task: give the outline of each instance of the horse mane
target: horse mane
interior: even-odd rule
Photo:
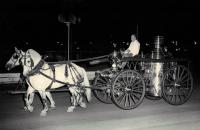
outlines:
[[[32,49],[28,49],[26,53],[30,54],[31,57],[34,63],[34,67],[39,63],[42,58],[42,57],[39,53]]]

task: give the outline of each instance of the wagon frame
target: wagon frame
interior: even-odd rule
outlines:
[[[109,103],[114,103],[118,107],[126,110],[133,109],[140,105],[145,97],[149,99],[159,99],[163,98],[167,103],[174,105],[180,105],[185,103],[190,97],[192,93],[193,87],[193,78],[191,73],[189,69],[190,65],[190,61],[186,59],[180,58],[163,58],[159,59],[145,58],[123,58],[121,62],[127,62],[126,68],[119,71],[113,73],[111,69],[106,69],[97,74],[93,84],[98,87],[103,89],[98,89],[94,90],[94,94],[101,102],[111,104]],[[149,80],[147,76],[145,79],[142,71],[146,68],[142,69],[145,63],[149,64],[154,63],[162,63],[165,67],[165,69],[162,78],[161,95],[157,96],[152,95],[150,96],[146,94],[150,91],[147,88],[148,84],[145,80]],[[139,65],[140,69],[137,69],[136,65]],[[113,74],[113,78],[108,76]]]

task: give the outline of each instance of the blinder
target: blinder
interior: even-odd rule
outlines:
[[[33,60],[30,55],[25,55],[27,54],[23,55],[19,61],[21,65],[23,62],[24,65],[30,67],[34,67],[34,63]],[[27,62],[30,63],[30,66],[27,65]],[[30,57],[30,61],[27,61],[27,59],[29,59]]]
[[[17,62],[18,60],[19,62],[20,65],[20,58],[21,60],[20,55],[23,55],[20,53],[15,52],[12,56],[11,60],[13,63],[14,66]]]
[[[15,53],[13,56],[13,59],[18,59],[19,57],[19,55]]]

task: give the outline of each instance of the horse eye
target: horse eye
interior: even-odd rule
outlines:
[[[18,59],[20,57],[18,55],[14,55],[13,57],[14,59]]]

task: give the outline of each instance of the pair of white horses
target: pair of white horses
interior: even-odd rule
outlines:
[[[15,67],[15,66],[22,65],[23,69],[23,76],[27,77],[26,78],[26,81],[28,85],[27,92],[25,95],[25,105],[24,109],[29,111],[32,112],[33,108],[32,104],[34,97],[34,91],[38,91],[41,97],[43,105],[44,105],[43,109],[40,114],[42,116],[46,116],[48,111],[48,110],[53,109],[55,109],[55,103],[50,92],[49,93],[48,89],[53,89],[65,86],[65,85],[68,87],[71,94],[71,104],[72,105],[67,108],[67,112],[73,112],[76,106],[80,106],[84,108],[86,108],[86,104],[83,100],[83,96],[85,95],[87,99],[88,103],[91,99],[91,90],[90,85],[85,69],[73,63],[59,64],[50,65],[42,59],[42,57],[39,53],[32,49],[29,49],[25,52],[21,50],[20,50],[15,47],[15,51],[12,55],[11,57],[6,64],[7,71],[8,70],[9,70]],[[50,108],[49,107],[47,103],[48,98],[50,102]],[[71,71],[72,68],[77,71]],[[79,81],[81,76],[82,80],[83,81]],[[77,73],[79,75],[79,79],[77,75]],[[85,87],[80,87],[83,86]]]

